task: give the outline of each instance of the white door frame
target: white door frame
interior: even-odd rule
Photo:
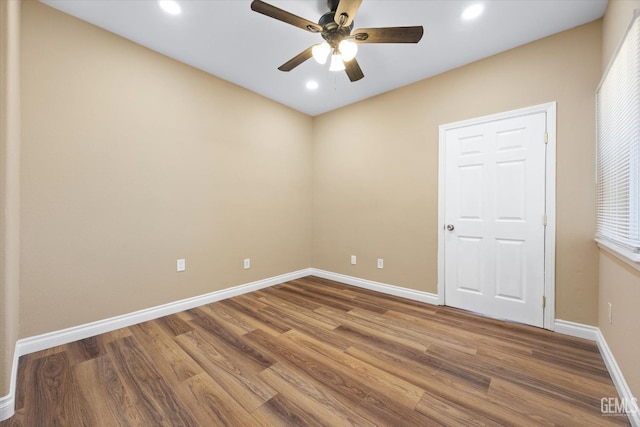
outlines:
[[[545,230],[545,253],[544,294],[546,298],[546,305],[544,309],[544,329],[553,330],[555,319],[555,260],[556,236],[556,102],[548,103],[462,121],[439,126],[439,158],[438,193],[438,305],[445,305],[445,283],[444,279],[445,257],[444,245],[445,241],[445,186],[446,132],[451,129],[542,112],[546,113],[546,129],[548,141],[546,147],[545,196],[547,223]]]

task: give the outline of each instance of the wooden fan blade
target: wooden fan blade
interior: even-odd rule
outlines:
[[[339,0],[338,6],[334,18],[335,22],[339,25],[346,27],[350,25],[354,18],[363,0]],[[344,22],[340,22],[343,15],[345,15]]]
[[[422,26],[413,26],[409,27],[397,27],[358,29],[353,32],[354,40],[358,43],[417,43],[421,40],[424,31]]]
[[[312,51],[313,45],[282,65],[278,69],[286,72],[290,71],[296,67],[312,57]]]
[[[363,78],[364,74],[355,58],[354,58],[349,61],[344,62],[346,72],[351,82],[357,81]]]
[[[260,0],[252,0],[251,7],[252,10],[262,14],[289,24],[314,33],[318,33],[322,31],[322,27],[314,22],[305,19],[286,11],[266,3]]]

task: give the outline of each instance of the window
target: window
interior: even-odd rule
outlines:
[[[596,240],[607,248],[612,249],[633,261],[640,262],[640,21],[636,13],[622,43],[612,59],[596,92],[596,121],[597,191],[597,231]]]

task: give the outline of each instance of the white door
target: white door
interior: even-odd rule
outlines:
[[[495,317],[543,327],[544,309],[543,303],[545,272],[545,158],[546,112],[535,113],[449,129],[445,132],[444,258],[445,304]]]

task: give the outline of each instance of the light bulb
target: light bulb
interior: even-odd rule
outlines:
[[[331,48],[327,42],[322,42],[324,43],[317,44],[313,46],[312,51],[313,58],[320,64],[325,64],[329,55]]]
[[[343,61],[347,62],[353,59],[356,55],[358,48],[357,44],[353,40],[343,39],[339,44],[339,50],[342,56]]]
[[[329,70],[332,71],[341,71],[345,70],[345,66],[341,54],[334,51],[334,53],[331,58],[331,61]]]

